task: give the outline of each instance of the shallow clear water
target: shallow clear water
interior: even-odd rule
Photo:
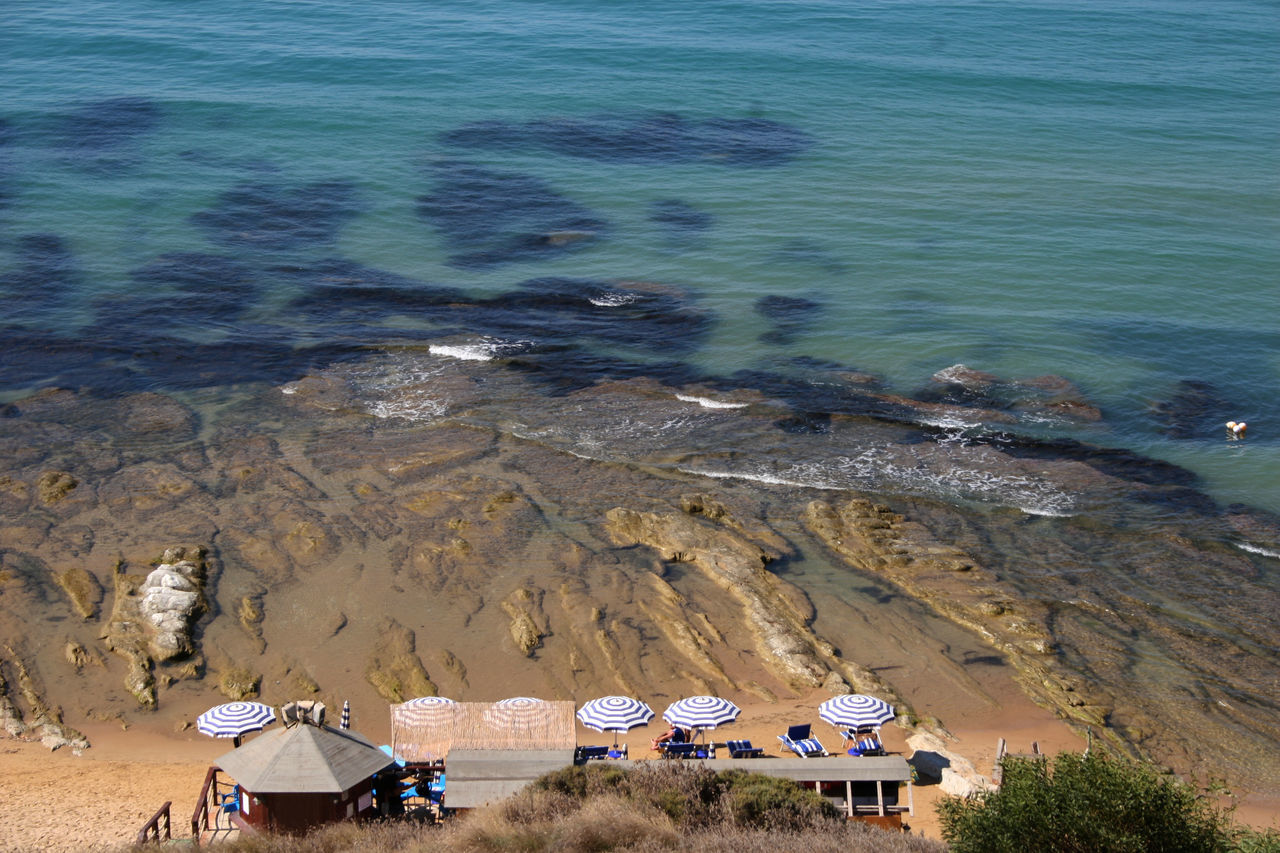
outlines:
[[[61,338],[87,334],[107,305],[136,323],[112,322],[122,338],[138,339],[166,324],[162,307],[134,300],[173,292],[172,283],[140,282],[134,272],[167,253],[205,252],[243,261],[255,283],[231,312],[209,317],[197,332],[208,340],[379,341],[370,324],[338,330],[289,304],[305,286],[269,270],[328,256],[490,298],[538,275],[659,282],[680,288],[712,317],[709,329],[678,357],[705,372],[724,374],[804,356],[870,371],[902,394],[920,389],[934,372],[958,362],[1011,379],[1050,373],[1069,377],[1104,414],[1103,424],[1050,429],[1164,458],[1198,472],[1216,499],[1279,510],[1280,306],[1274,271],[1280,267],[1280,75],[1273,61],[1280,25],[1271,2],[1162,2],[1054,3],[644,3],[291,4],[17,3],[7,7],[0,158],[0,266],[6,270],[5,323]],[[563,253],[537,253],[479,267],[456,264],[457,250],[418,207],[455,161],[528,177],[605,223],[592,239]],[[597,122],[613,130],[657,113],[677,114],[685,122],[764,120],[805,140],[776,161],[746,161],[712,150],[672,157],[621,157],[605,143],[568,153],[532,143],[529,121]],[[236,239],[235,211],[218,229],[202,219],[231,188],[252,184],[297,199],[334,180],[342,183],[317,234],[284,245]],[[1185,438],[1171,439],[1151,408],[1175,396],[1181,380],[1199,381],[1214,392]],[[777,322],[753,307],[765,296],[798,297],[819,305],[781,336],[760,340]],[[505,145],[451,144],[451,132],[483,120],[519,130]],[[6,374],[5,398],[68,379],[55,367]],[[57,235],[65,253],[31,261],[23,236]],[[1226,442],[1219,423],[1248,420],[1246,442]],[[652,205],[675,200],[681,215],[663,222]],[[372,325],[414,326],[402,317]],[[165,388],[162,369],[145,380]],[[639,355],[663,354],[660,340]]]

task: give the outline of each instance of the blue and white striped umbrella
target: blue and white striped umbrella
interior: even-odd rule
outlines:
[[[447,704],[455,704],[454,700],[440,696],[425,696],[408,700],[401,704],[411,707],[415,706]]]
[[[728,700],[713,696],[700,695],[684,698],[673,703],[664,711],[663,719],[672,725],[684,728],[713,729],[720,725],[734,721],[740,713],[740,708]]]
[[[836,727],[879,726],[893,719],[895,715],[892,706],[885,701],[871,696],[861,694],[837,695],[821,703],[818,710],[821,719]]]
[[[261,703],[241,701],[222,704],[214,707],[201,714],[197,719],[197,729],[202,733],[213,737],[228,738],[237,738],[244,734],[261,730],[276,719],[275,712],[271,707]]]
[[[632,728],[646,724],[654,717],[654,712],[646,703],[633,698],[622,696],[607,696],[588,701],[578,710],[576,716],[585,726],[600,732],[610,731],[617,733],[628,731]]]

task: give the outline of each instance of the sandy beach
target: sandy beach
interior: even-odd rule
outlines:
[[[0,740],[0,823],[5,829],[0,851],[78,851],[107,849],[130,842],[144,822],[166,801],[171,801],[175,837],[186,833],[208,765],[230,749],[230,741],[207,738],[191,730],[180,733],[159,733],[137,729],[126,732],[104,725],[86,732],[95,745],[78,756],[66,749],[50,752],[38,743]],[[1010,695],[1008,703],[984,713],[965,714],[949,728],[955,739],[951,747],[989,775],[999,737],[1005,737],[1012,750],[1027,750],[1034,741],[1048,754],[1083,748],[1084,742],[1059,720],[1025,700]],[[715,732],[712,739],[747,738],[766,748],[766,755],[778,755],[777,734],[793,723],[814,721],[814,732],[830,750],[839,747],[839,739],[832,728],[816,721],[815,707],[825,696],[816,690],[812,695],[779,703],[745,705],[738,722]],[[933,804],[942,796],[937,785],[914,785],[915,816],[908,819],[911,832],[934,838],[941,838]],[[1280,818],[1280,796],[1248,798],[1237,810],[1237,818],[1257,826],[1274,826]],[[650,757],[649,741],[663,726],[657,721],[621,737],[633,758]],[[379,723],[377,714],[365,713],[361,733],[380,742],[389,735],[389,715]],[[901,729],[891,723],[883,729],[887,749],[910,755]],[[607,742],[607,737],[579,727],[579,743]]]

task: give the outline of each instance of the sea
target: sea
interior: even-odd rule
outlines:
[[[1272,0],[982,0],[704,0],[698,3],[570,0],[183,2],[6,1],[0,19],[0,405],[55,386],[105,396],[157,391],[211,413],[266,383],[284,390],[311,372],[388,353],[368,382],[370,414],[410,424],[442,417],[442,404],[395,393],[432,375],[430,363],[532,354],[558,364],[560,381],[652,377],[677,384],[718,376],[708,387],[785,387],[793,407],[822,412],[823,376],[859,375],[882,396],[993,406],[1030,387],[1068,387],[1082,419],[1017,408],[1003,430],[1118,449],[1179,467],[1216,503],[1280,513],[1280,4]],[[1071,515],[1074,497],[1024,477],[929,476],[887,457],[811,456],[771,468],[723,429],[696,453],[735,458],[737,468],[682,465],[691,474],[992,504],[1039,516]],[[663,448],[622,419],[554,440],[577,453],[586,441],[653,462]],[[1263,568],[1239,584],[1277,584],[1279,552],[1243,541]],[[585,298],[596,308],[630,310],[625,331],[564,304]],[[707,441],[695,420],[656,443]],[[982,392],[967,400],[945,376],[978,376]],[[702,411],[745,404],[692,394]],[[546,418],[525,439],[554,433]]]

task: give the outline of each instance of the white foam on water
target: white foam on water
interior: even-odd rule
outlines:
[[[936,470],[923,464],[909,465],[886,449],[871,447],[855,455],[835,456],[821,462],[797,463],[783,467],[771,467],[769,462],[749,463],[739,470],[714,470],[703,468],[680,468],[685,473],[724,479],[740,479],[775,485],[826,490],[882,491],[887,489],[909,494],[972,500],[1012,507],[1030,515],[1061,517],[1071,516],[1074,503],[1072,497],[1049,483],[1028,476],[999,476],[983,470],[954,465],[944,470]]]
[[[964,419],[953,413],[948,414],[926,415],[916,418],[918,422],[924,425],[946,429],[963,430],[975,428],[982,426],[981,422]]]
[[[399,419],[417,422],[433,422],[443,417],[448,411],[448,400],[435,388],[435,380],[447,369],[438,363],[419,355],[400,354],[354,366],[346,376],[357,404],[370,414],[381,419]]]
[[[685,402],[695,403],[705,408],[714,409],[738,409],[747,407],[747,403],[740,403],[724,402],[698,396],[682,394],[676,394],[676,399]]]
[[[844,487],[832,484],[823,484],[805,481],[788,479],[779,475],[767,474],[756,474],[744,472],[715,471],[704,469],[678,467],[677,470],[687,474],[717,479],[732,479],[763,483],[763,484],[802,488],[810,488],[828,490],[839,490]]]
[[[296,385],[288,384],[280,387],[280,392],[285,395],[293,395],[297,393],[297,389]]]
[[[488,344],[482,343],[457,345],[435,344],[429,345],[428,350],[432,355],[442,356],[467,361],[486,361],[493,360],[496,356],[493,350]]]
[[[481,338],[474,341],[462,343],[433,343],[428,346],[428,351],[433,355],[467,361],[489,361],[518,353],[531,345],[531,341],[507,341],[495,338]]]
[[[1280,559],[1280,552],[1245,542],[1234,542],[1235,546],[1242,550],[1268,557]]]
[[[607,292],[589,298],[590,303],[599,307],[619,307],[634,303],[640,298],[637,294],[622,292]]]
[[[376,401],[367,404],[367,411],[378,418],[387,419],[396,418],[418,422],[438,420],[447,413],[447,404],[441,400],[410,394],[397,399]]]

